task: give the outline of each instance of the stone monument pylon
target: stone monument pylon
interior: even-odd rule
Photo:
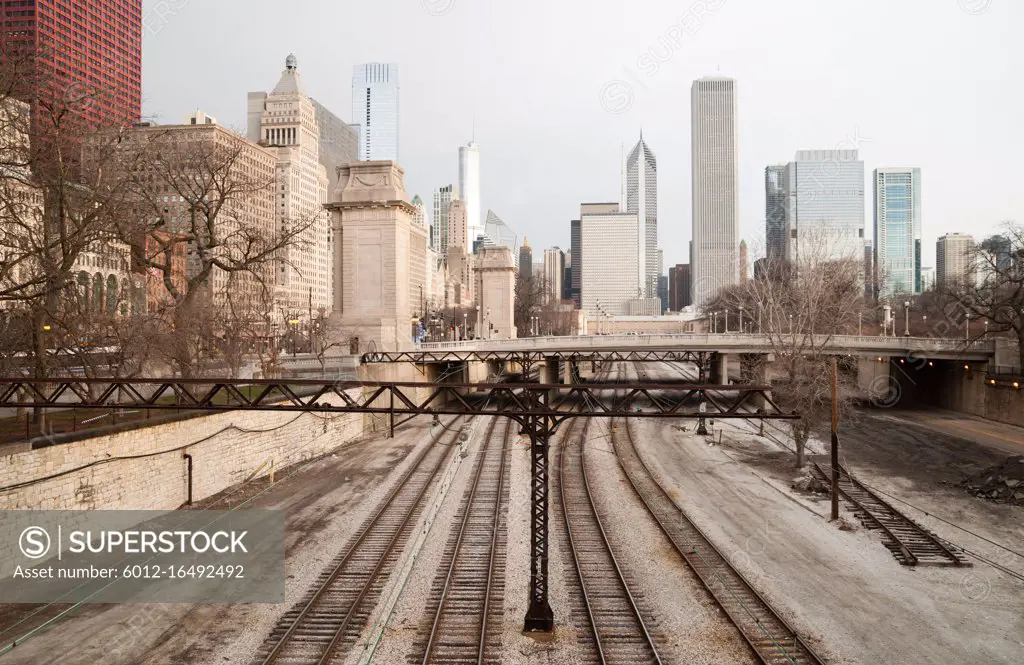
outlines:
[[[334,286],[334,307],[330,326],[333,340],[347,345],[352,338],[359,338],[359,352],[365,352],[371,345],[378,350],[405,350],[413,347],[413,320],[426,274],[427,230],[413,221],[417,209],[408,201],[404,187],[404,170],[394,161],[363,161],[342,166],[338,168],[339,182],[326,207],[332,214],[335,259]]]

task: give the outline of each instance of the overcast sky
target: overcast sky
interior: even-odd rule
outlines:
[[[375,0],[366,3],[331,0],[144,0],[143,113],[165,123],[179,122],[196,107],[216,116],[220,123],[244,131],[247,91],[273,89],[289,52],[297,55],[305,91],[350,121],[352,66],[364,62],[396,62],[400,79],[400,158],[408,194],[428,201],[433,188],[457,181],[457,146],[470,140],[474,115],[481,156],[483,212],[490,207],[534,247],[569,246],[569,220],[577,216],[580,202],[619,200],[621,146],[630,149],[641,131],[657,157],[659,173],[659,242],[668,265],[687,261],[687,242],[691,239],[689,97],[692,80],[717,73],[737,79],[741,230],[748,241],[764,237],[764,166],[791,160],[796,150],[847,147],[855,141],[866,166],[866,237],[871,235],[871,169],[887,166],[920,166],[923,180],[924,266],[934,265],[936,236],[957,230],[983,235],[1008,219],[1024,220],[1021,157],[1024,153],[1024,39],[1024,4],[1018,0],[697,0]]]

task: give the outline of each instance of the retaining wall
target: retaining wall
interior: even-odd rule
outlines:
[[[51,510],[176,509],[186,502],[188,489],[187,463],[182,454],[192,454],[192,499],[198,502],[248,478],[268,475],[272,467],[278,469],[328,452],[364,433],[364,417],[359,414],[321,414],[249,411],[235,411],[124,431],[0,457],[0,510],[25,509]],[[24,483],[31,483],[19,488],[1,489]]]

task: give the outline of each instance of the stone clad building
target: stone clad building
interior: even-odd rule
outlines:
[[[317,107],[303,91],[295,55],[289,55],[280,79],[272,93],[249,93],[249,137],[277,154],[277,181],[275,189],[276,228],[280,235],[292,232],[301,227],[295,242],[281,251],[276,269],[276,309],[287,318],[306,319],[322,311],[329,313],[332,305],[333,269],[330,217],[322,208],[328,197],[329,178],[320,156],[321,140]]]

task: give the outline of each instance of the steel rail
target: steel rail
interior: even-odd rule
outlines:
[[[619,586],[632,614],[635,618],[655,663],[662,663],[655,642],[647,629],[646,624],[626,581],[603,526],[592,494],[584,458],[585,442],[588,420],[584,424],[580,442],[580,462],[583,478],[583,487],[590,510],[590,514],[599,531],[603,544],[613,568]],[[575,426],[574,420],[572,425],[563,437],[563,449],[560,456],[559,486],[564,518],[575,568],[580,584],[589,621],[592,628],[599,659],[602,665],[608,663],[598,619],[595,615],[578,550],[576,538],[574,534],[568,508],[570,504],[566,497],[566,458]]]
[[[900,563],[910,566],[924,565],[919,554],[914,552],[906,541],[888,525],[884,523],[885,519],[895,520],[913,532],[914,536],[922,538],[939,551],[939,556],[949,559],[952,565],[957,566],[971,565],[933,534],[897,510],[893,506],[855,479],[845,467],[839,465],[840,479],[845,476],[854,488],[865,494],[880,505],[887,515],[878,515],[839,483],[840,495],[857,509],[864,520],[869,521],[884,532],[894,545],[898,547],[904,558]],[[815,471],[820,477],[830,481],[830,475],[815,461],[813,465]]]
[[[397,497],[431,452],[435,451],[446,429],[442,430],[425,448],[395,486],[348,549],[343,557],[306,603],[285,632],[262,660],[262,665],[271,665],[276,662],[285,646],[290,643],[296,631],[332,585],[336,581],[388,509],[393,505]],[[356,610],[362,602],[395,546],[440,469],[444,460],[448,458],[449,453],[440,455],[428,473],[428,477],[412,502],[402,521],[395,530],[386,548],[347,611],[323,654],[317,662],[321,665],[329,660],[348,626]],[[453,437],[457,437],[457,430]]]
[[[493,435],[499,418],[493,418],[485,438],[488,443],[481,452],[477,461],[472,483],[466,503],[451,559],[442,588],[438,605],[429,634],[422,661],[423,665],[430,663],[438,640],[449,594],[453,586],[470,518],[488,456],[492,453],[494,445]],[[483,665],[486,647],[487,625],[494,568],[499,533],[498,529],[506,464],[506,448],[510,437],[511,427],[510,422],[505,418],[505,429],[498,443],[500,459],[498,473],[498,482],[495,495],[485,593],[482,606],[480,632],[477,653],[477,664]]]
[[[627,466],[613,436],[612,441],[620,466],[634,491],[682,559],[691,569],[708,592],[730,620],[761,662],[767,665],[788,664],[824,665],[824,661],[807,645],[795,630],[777,613],[763,596],[738,572],[704,532],[688,517],[654,475],[636,447],[628,422],[624,418],[623,423],[632,453],[645,477],[664,501],[670,506],[682,525],[692,532],[717,560],[717,568],[726,572],[749,596],[750,600],[759,605],[760,616],[751,610],[737,594],[735,586],[730,587],[715,568],[710,561],[706,560],[692,543],[687,543],[687,552],[651,504],[652,500],[642,492],[634,475]],[[728,606],[726,601],[730,597],[738,603],[752,621],[756,631],[779,653],[771,653],[746,630],[740,618]],[[693,557],[699,558],[709,568],[709,577],[713,577],[723,591],[716,593],[709,580],[700,571]],[[777,636],[772,634],[764,619],[774,622],[789,634]],[[794,653],[779,641],[793,641]]]

